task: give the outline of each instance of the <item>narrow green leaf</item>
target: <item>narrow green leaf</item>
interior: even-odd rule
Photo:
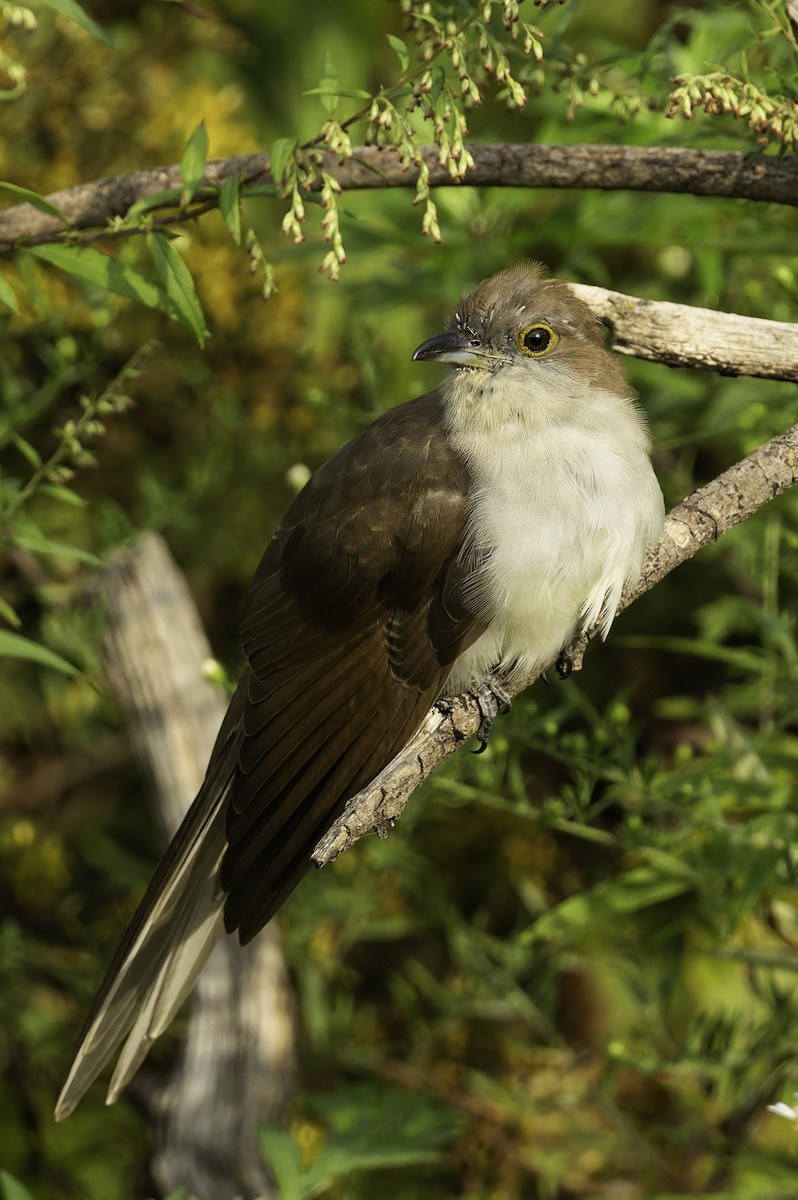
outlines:
[[[287,168],[298,145],[297,139],[280,138],[275,140],[270,149],[270,164],[272,176],[277,184],[282,184]]]
[[[21,621],[17,613],[7,601],[0,597],[0,618],[16,628],[20,626]]]
[[[38,490],[41,493],[56,501],[71,507],[80,508],[86,507],[87,501],[77,493],[65,486],[59,486],[44,483],[39,485]]]
[[[339,76],[328,48],[325,54],[323,70],[319,88],[313,93],[320,95],[323,108],[329,117],[334,117],[338,107],[339,97],[335,94],[339,83]]]
[[[70,224],[68,219],[55,205],[37,192],[22,186],[5,181],[0,181],[0,189],[8,192],[21,201],[28,203],[36,209],[61,220],[66,225]]]
[[[302,95],[311,96],[362,99],[371,99],[372,95],[370,92],[360,89],[341,87],[332,84],[327,86],[323,85],[305,91]],[[328,109],[328,114],[333,115],[331,114]]]
[[[181,187],[171,187],[143,198],[130,206],[125,215],[125,219],[131,219],[154,208],[171,205],[177,205],[183,192]]]
[[[440,64],[435,64],[431,70],[431,89],[429,95],[433,104],[439,99],[446,82],[446,75],[444,69]]]
[[[174,313],[181,322],[194,333],[200,346],[204,346],[208,333],[203,311],[195,289],[192,277],[182,258],[170,240],[162,234],[152,233],[147,236],[147,244],[157,272],[172,305]]]
[[[38,469],[43,464],[40,456],[34,447],[17,433],[12,433],[10,439],[29,464]]]
[[[109,35],[91,18],[75,0],[39,0],[39,2],[54,11],[66,17],[85,31],[109,47],[113,47],[114,43]]]
[[[370,1147],[351,1145],[352,1138],[345,1135],[330,1135],[319,1151],[316,1158],[306,1171],[308,1194],[312,1186],[319,1191],[326,1190],[338,1179],[349,1179],[354,1172],[400,1167],[434,1162],[440,1159],[441,1151],[437,1149],[399,1145],[394,1147],[384,1144]]]
[[[280,189],[274,184],[258,184],[246,185],[242,191],[242,198],[258,197],[263,196],[274,198],[280,194]]]
[[[174,315],[171,303],[165,292],[154,282],[135,269],[92,248],[52,244],[29,247],[26,252],[83,282],[92,284],[170,315]]]
[[[20,480],[14,477],[7,475],[4,476],[0,471],[0,519],[3,515],[3,510],[12,500],[18,494],[21,484]],[[10,440],[11,433],[6,422],[0,428],[0,447]]]
[[[188,202],[193,196],[204,172],[208,151],[208,135],[203,119],[190,136],[182,156],[180,166],[181,174],[185,187],[185,193],[184,202]]]
[[[289,1133],[269,1127],[259,1129],[257,1136],[260,1149],[274,1177],[280,1200],[305,1200],[307,1193],[303,1186],[303,1178],[302,1151]]]
[[[793,950],[780,951],[768,948],[752,947],[731,947],[714,950],[706,949],[704,953],[712,957],[745,963],[760,967],[768,967],[780,970],[798,972],[798,961]]]
[[[6,280],[0,275],[0,304],[16,314],[19,310],[19,305],[17,299],[13,290]]]
[[[387,34],[387,40],[399,59],[401,69],[403,73],[407,71],[410,63],[410,56],[406,45],[403,40],[391,34]]]
[[[81,562],[96,567],[102,565],[101,560],[89,552],[70,544],[57,541],[49,538],[34,526],[27,524],[21,530],[18,526],[13,533],[13,542],[22,549],[27,550],[34,554],[53,556]]]
[[[645,865],[636,867],[613,879],[602,881],[586,892],[573,895],[562,901],[538,918],[523,940],[532,943],[567,935],[576,937],[583,936],[599,922],[642,910],[694,889],[696,881],[685,872],[667,874]]]
[[[649,647],[655,645],[667,652],[718,661],[751,673],[762,673],[769,669],[768,662],[761,652],[743,650],[696,638],[671,637],[656,639],[642,635],[622,635],[624,645],[635,647]]]
[[[230,176],[225,180],[220,189],[219,196],[219,203],[221,214],[236,245],[240,245],[242,236],[241,225],[240,198],[239,179],[235,176]]]
[[[50,649],[12,631],[0,630],[0,657],[12,658],[34,662],[72,676],[78,676],[82,673],[72,664]],[[16,1180],[2,1171],[0,1178],[5,1200],[30,1200],[29,1195]]]

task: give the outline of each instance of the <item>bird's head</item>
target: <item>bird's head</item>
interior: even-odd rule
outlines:
[[[461,372],[487,374],[497,380],[503,377],[528,378],[533,371],[539,380],[577,379],[588,386],[595,383],[627,393],[617,361],[605,350],[600,326],[591,310],[562,282],[548,278],[539,263],[527,262],[483,280],[470,294],[465,295],[447,323],[447,331],[423,342],[413,353],[413,361],[436,361],[451,365]]]

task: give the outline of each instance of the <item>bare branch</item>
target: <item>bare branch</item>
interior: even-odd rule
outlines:
[[[640,581],[622,597],[620,612],[682,563],[798,481],[798,424],[766,443],[705,486],[692,493],[667,516],[661,541],[648,553]],[[383,836],[403,811],[410,796],[439,763],[475,734],[482,716],[474,695],[467,694],[439,702],[429,713],[418,732],[387,768],[366,788],[349,801],[344,812],[317,846],[312,859],[317,866],[324,866],[372,829]],[[515,683],[511,690],[514,695],[531,685],[551,664],[544,664],[541,670]],[[584,644],[580,645],[574,666],[579,668]],[[594,628],[585,636],[584,645],[597,633]]]
[[[475,164],[464,178],[455,180],[439,162],[435,146],[421,148],[433,187],[463,186],[627,190],[732,197],[798,205],[798,159],[745,153],[675,148],[599,145],[537,145],[504,143],[468,146]],[[113,179],[101,179],[53,193],[47,197],[64,214],[72,231],[107,229],[108,223],[124,216],[134,203],[181,185],[180,167],[176,165],[139,171]],[[343,161],[328,153],[323,160],[323,170],[337,179],[345,191],[416,186],[418,169],[404,166],[395,148],[356,147],[351,158]],[[0,245],[9,248],[64,239],[64,226],[58,219],[27,204],[17,204],[0,213]],[[202,183],[204,189],[218,188],[229,176],[238,176],[243,184],[272,183],[269,155],[262,153],[209,161]],[[195,215],[192,209],[172,213],[169,220],[180,221]],[[200,193],[202,203],[209,197]]]
[[[584,300],[609,327],[613,348],[625,354],[674,366],[708,369],[727,375],[744,375],[798,382],[798,325],[784,323],[666,302],[648,300],[588,285],[570,284],[572,290]]]

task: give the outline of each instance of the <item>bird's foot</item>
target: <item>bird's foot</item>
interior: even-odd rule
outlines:
[[[503,715],[509,712],[511,708],[511,697],[505,688],[494,679],[484,683],[476,689],[476,695],[482,717],[476,736],[480,744],[479,748],[472,753],[482,754],[486,749],[493,725],[498,715]]]
[[[574,649],[572,643],[562,649],[556,661],[555,668],[560,679],[564,680],[570,677],[574,668]]]

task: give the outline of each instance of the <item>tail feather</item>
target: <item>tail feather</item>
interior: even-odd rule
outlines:
[[[154,1041],[169,1025],[191,990],[212,949],[224,931],[223,912],[217,905],[213,917],[204,923],[201,939],[197,937],[195,932],[189,935],[189,941],[192,945],[193,955],[187,953],[188,945],[180,946],[172,960],[167,959],[151,995],[131,1028],[119,1057],[107,1092],[106,1103],[114,1103],[140,1067]]]
[[[184,941],[178,946],[169,962],[162,985],[157,1005],[148,1029],[149,1036],[154,1039],[160,1036],[168,1027],[192,989],[205,963],[216,943],[225,932],[222,900],[215,895],[205,914],[201,916],[201,923],[189,932]]]
[[[134,1021],[125,1041],[113,1072],[106,1099],[106,1103],[111,1103],[117,1098],[125,1084],[135,1073],[144,1060],[154,1040],[148,1032],[162,989],[167,964],[164,963],[159,976]]]
[[[68,1117],[121,1042],[126,1041],[109,1088],[107,1103],[112,1103],[141,1064],[155,1038],[166,1028],[192,987],[213,946],[224,931],[223,914],[224,895],[218,885],[219,866],[225,846],[225,820],[227,788],[210,795],[206,783],[165,856],[135,916],[122,946],[110,967],[79,1040],[73,1062],[56,1107],[56,1121]]]

